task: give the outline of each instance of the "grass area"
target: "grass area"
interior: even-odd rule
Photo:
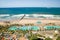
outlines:
[[[45,38],[45,40],[53,40],[50,38]]]
[[[42,35],[38,34],[33,34],[31,33],[29,37],[29,40],[37,40],[39,36],[40,37],[44,37]],[[37,36],[38,36],[38,37],[37,38]]]
[[[58,34],[55,34],[54,37],[58,36]]]
[[[60,36],[58,36],[56,40],[60,40]]]

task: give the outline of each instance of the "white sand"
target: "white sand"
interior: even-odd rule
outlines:
[[[13,24],[29,24],[30,23],[37,24],[37,21],[39,21],[43,24],[50,23],[55,23],[60,25],[60,20],[56,20],[50,19],[23,19],[21,20],[14,20],[10,21],[12,25]],[[0,25],[6,25],[6,23],[2,22],[0,22]]]
[[[20,21],[21,20],[17,20],[11,21],[12,24],[16,23],[21,24],[25,24],[32,23],[36,24],[38,20],[39,21],[42,23],[59,23],[60,25],[60,20],[56,20],[48,19],[23,19]]]

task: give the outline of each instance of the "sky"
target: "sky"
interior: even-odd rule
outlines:
[[[60,0],[0,0],[0,8],[3,7],[60,7]]]

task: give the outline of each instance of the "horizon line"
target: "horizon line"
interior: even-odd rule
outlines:
[[[31,7],[0,7],[1,8],[33,8]],[[60,8],[60,7],[32,7],[35,8]]]

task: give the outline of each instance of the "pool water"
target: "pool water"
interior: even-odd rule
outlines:
[[[54,29],[60,29],[60,26],[44,26],[44,28],[49,30]]]
[[[37,26],[23,26],[21,27],[13,26],[8,29],[10,30],[38,30],[41,29]]]
[[[24,27],[19,27],[20,30],[39,30],[39,27],[37,26],[22,26]]]
[[[17,30],[17,27],[15,26],[13,26],[8,29],[9,30]]]

